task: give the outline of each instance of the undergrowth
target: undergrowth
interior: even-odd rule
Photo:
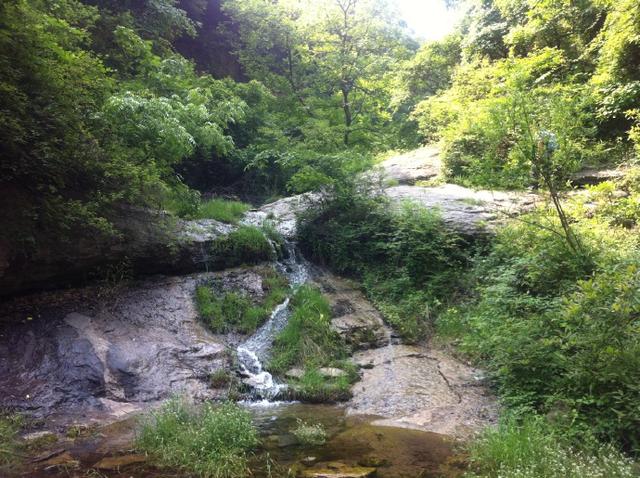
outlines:
[[[216,290],[216,284],[204,284],[196,287],[196,303],[200,316],[211,330],[216,333],[239,332],[245,334],[250,334],[266,321],[275,307],[286,299],[289,289],[286,278],[271,269],[262,272],[262,285],[265,295],[263,299],[258,302],[253,301],[249,296],[241,292]]]
[[[347,361],[349,350],[339,334],[331,328],[331,310],[328,302],[318,289],[309,285],[302,285],[291,299],[291,315],[287,324],[275,339],[268,368],[272,372],[282,376],[291,368],[298,367],[304,371],[299,378],[289,378],[290,391],[293,398],[311,402],[321,402],[345,400],[350,397],[350,385],[357,377],[354,366]],[[324,367],[335,367],[346,372],[345,376],[335,377],[328,377],[319,370]]]
[[[470,455],[470,471],[464,475],[469,478],[629,478],[638,476],[632,461],[623,455],[612,446],[593,443],[587,448],[574,447],[562,433],[552,427],[544,418],[537,416],[530,416],[525,419],[505,418],[498,427],[485,430],[481,437],[472,442],[469,449]]]
[[[355,192],[339,196],[300,218],[299,236],[301,247],[315,261],[329,266],[336,272],[360,278],[368,296],[398,333],[408,342],[416,342],[426,337],[436,316],[448,304],[454,301],[460,289],[460,278],[468,260],[468,244],[466,240],[446,227],[437,211],[428,210],[416,204],[406,203],[397,208],[381,197]]]
[[[197,407],[187,404],[183,399],[175,398],[170,400],[159,409],[147,415],[143,420],[142,427],[136,441],[137,448],[148,454],[156,464],[181,470],[205,478],[244,478],[250,474],[248,463],[249,453],[258,445],[258,435],[248,412],[231,403],[217,405],[206,403]]]

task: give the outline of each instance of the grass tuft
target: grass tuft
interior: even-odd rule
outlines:
[[[18,437],[22,422],[22,417],[19,415],[8,415],[4,416],[0,416],[0,470],[15,466],[19,460],[19,453],[21,448],[21,444]]]
[[[291,301],[291,316],[286,326],[276,337],[268,367],[270,371],[282,376],[292,367],[301,367],[305,373],[299,378],[289,380],[291,398],[312,402],[342,401],[350,397],[350,385],[357,377],[354,366],[346,360],[348,356],[348,348],[340,336],[331,326],[331,312],[329,303],[318,289],[309,285],[304,285],[297,290]],[[322,367],[336,367],[346,371],[348,375],[341,377],[325,377],[318,370]]]
[[[194,216],[194,219],[212,219],[227,223],[236,224],[251,207],[250,205],[242,202],[216,198],[202,202],[199,206]]]
[[[176,398],[167,402],[158,410],[150,413],[144,420],[136,443],[139,449],[147,453],[160,466],[176,468],[204,478],[236,478],[245,477],[250,474],[248,467],[248,455],[258,444],[257,432],[251,421],[249,413],[231,402],[216,406],[208,402],[198,408],[189,405],[182,399]]]
[[[261,229],[251,226],[240,226],[238,229],[227,235],[219,237],[213,242],[211,251],[214,258],[214,262],[219,266],[224,267],[233,267],[245,264],[254,264],[275,259],[275,253],[270,243]]]

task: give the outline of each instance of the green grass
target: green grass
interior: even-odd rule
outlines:
[[[214,219],[223,222],[234,224],[236,224],[251,207],[250,205],[242,202],[215,198],[200,203],[200,204],[194,216],[194,219]]]
[[[593,444],[580,450],[571,447],[566,440],[541,417],[530,416],[520,423],[514,418],[504,420],[498,427],[486,430],[482,436],[471,443],[469,447],[470,457],[470,470],[465,477],[500,478],[630,478],[638,475],[634,470],[632,461],[622,455],[612,447]]]
[[[187,404],[181,399],[177,398],[169,401],[158,410],[151,413],[143,419],[142,427],[135,444],[139,450],[147,453],[158,466],[174,468],[205,478],[243,478],[249,475],[248,462],[249,453],[258,445],[257,432],[251,421],[250,413],[231,403],[216,405],[207,403],[197,408]]]
[[[219,267],[233,267],[245,264],[255,264],[275,259],[275,253],[271,245],[262,230],[253,226],[240,226],[238,229],[227,235],[216,238],[211,247],[211,251],[214,264]]]
[[[238,332],[246,334],[250,334],[266,321],[275,307],[286,299],[289,289],[286,279],[270,268],[262,272],[262,285],[265,295],[261,303],[253,303],[249,297],[241,293],[232,291],[221,293],[217,293],[211,284],[207,285],[201,285],[196,288],[196,304],[201,318],[213,332],[218,333]]]
[[[0,416],[0,470],[4,469],[8,469],[15,466],[20,460],[20,456],[21,444],[18,437],[22,421],[21,416],[17,415],[8,415],[6,416]]]
[[[213,219],[227,223],[236,224],[251,207],[249,204],[238,201],[215,198],[203,201],[198,191],[192,190],[182,184],[174,187],[168,194],[163,204],[164,208],[179,217],[187,219]]]
[[[276,337],[268,367],[270,371],[282,376],[292,367],[300,367],[305,371],[301,378],[289,380],[291,398],[312,402],[338,401],[348,399],[350,385],[357,377],[354,366],[346,360],[348,356],[348,349],[341,337],[331,327],[331,310],[328,302],[318,289],[309,285],[304,285],[297,290],[291,301],[291,316],[286,326]],[[334,378],[322,376],[317,370],[322,367],[336,367],[347,371],[347,376]]]

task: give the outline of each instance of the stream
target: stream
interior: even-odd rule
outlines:
[[[269,372],[265,371],[262,364],[267,357],[272,343],[277,334],[286,326],[290,314],[289,307],[290,297],[287,297],[281,304],[277,305],[266,322],[250,337],[237,348],[237,355],[240,366],[240,373],[244,378],[243,382],[251,387],[257,399],[263,399],[263,403],[268,406],[271,399],[275,399],[282,391],[286,389],[286,385],[277,383]],[[277,270],[287,278],[292,289],[304,284],[309,278],[309,272],[310,266],[304,258],[300,255],[292,242],[286,241],[285,246],[285,257],[276,263]]]
[[[35,420],[28,430],[54,438],[29,452],[29,465],[9,476],[34,477],[152,477],[185,476],[170,470],[159,470],[134,451],[134,443],[139,415],[179,392],[199,401],[225,398],[208,383],[209,374],[229,366],[224,337],[211,335],[201,324],[192,298],[197,285],[215,278],[229,290],[261,292],[260,266],[179,276],[151,278],[108,291],[92,287],[24,296],[0,305],[0,406],[29,412]],[[353,349],[355,362],[361,367],[361,380],[353,386],[353,399],[343,404],[308,404],[277,400],[286,387],[263,368],[275,337],[289,321],[289,297],[275,307],[269,318],[253,335],[243,340],[231,339],[237,352],[237,372],[253,392],[241,403],[252,415],[262,441],[252,460],[253,477],[287,476],[344,478],[374,476],[382,478],[453,477],[461,475],[463,466],[455,453],[455,441],[495,420],[495,403],[472,369],[427,345],[407,346],[398,343],[377,310],[365,298],[357,285],[310,264],[296,251],[294,243],[286,242],[284,255],[273,266],[288,279],[292,289],[308,282],[320,288],[332,306],[333,326]],[[328,434],[325,445],[304,447],[292,433],[299,420],[322,425]]]

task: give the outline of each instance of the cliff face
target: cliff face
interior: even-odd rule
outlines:
[[[28,253],[13,251],[8,243],[0,244],[0,297],[15,295],[36,290],[51,289],[86,283],[87,281],[125,275],[185,273],[205,270],[207,266],[207,251],[214,239],[233,230],[233,226],[213,220],[183,221],[170,218],[162,214],[139,208],[127,208],[112,220],[121,233],[116,237],[91,237],[87,235],[78,235],[72,243],[61,243],[53,238],[39,242],[38,250]]]

